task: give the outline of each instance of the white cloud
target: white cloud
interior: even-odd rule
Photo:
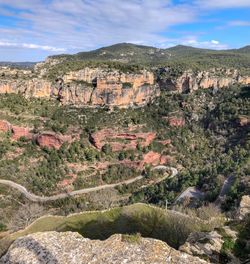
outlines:
[[[88,1],[78,0],[52,0],[47,2],[42,0],[28,1],[15,0],[11,1],[7,0],[0,0],[0,13],[6,13],[16,19],[18,16],[17,28],[1,28],[0,33],[4,30],[8,30],[9,41],[25,43],[33,43],[38,46],[49,46],[48,50],[53,47],[62,47],[68,51],[74,52],[82,50],[88,50],[98,47],[131,40],[135,42],[151,45],[157,45],[162,42],[166,42],[169,39],[161,34],[172,26],[190,22],[195,20],[197,16],[196,11],[193,7],[185,4],[173,5],[172,1],[164,0],[103,0]],[[22,10],[17,13],[6,7],[8,6]]]
[[[200,17],[214,9],[225,8],[250,7],[250,0],[184,0],[180,1],[166,0],[64,0],[0,0],[0,14],[4,15],[12,19],[15,26],[1,26],[0,31],[0,36],[6,36],[5,42],[11,43],[12,47],[20,47],[27,50],[32,50],[36,51],[41,50],[49,54],[61,52],[74,53],[85,50],[89,50],[103,46],[123,42],[130,42],[161,47],[167,47],[173,44],[181,44],[207,48],[223,49],[228,46],[210,38],[206,41],[200,41],[198,38],[200,32],[195,32],[196,36],[179,38],[168,37],[168,32],[172,31],[172,37],[182,33],[175,31],[174,26],[182,24],[186,24],[194,22]],[[248,22],[233,21],[231,25],[247,26]],[[190,32],[183,32],[184,36],[190,34]]]
[[[250,26],[250,21],[246,21],[236,20],[235,21],[231,21],[227,24],[230,26]]]
[[[29,43],[17,43],[5,41],[0,41],[0,46],[3,47],[14,47],[21,48],[34,49],[38,49],[47,51],[58,52],[64,52],[67,51],[63,48],[58,48],[50,46],[46,46]]]
[[[182,41],[181,40],[181,44],[190,46],[199,48],[210,49],[218,49],[216,50],[227,49],[228,47],[228,45],[220,43],[218,40],[200,41],[196,39],[187,39]]]
[[[202,8],[237,8],[250,7],[250,0],[197,0],[196,3],[197,4]]]

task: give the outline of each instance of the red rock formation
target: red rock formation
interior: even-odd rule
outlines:
[[[57,186],[62,188],[66,188],[70,185],[76,180],[77,176],[78,175],[72,174],[67,175],[71,178],[68,179],[65,179],[61,181],[57,184]]]
[[[168,145],[171,144],[171,140],[169,139],[165,140],[159,141],[158,142],[164,145]]]
[[[119,133],[115,131],[112,129],[104,129],[94,133],[90,136],[90,140],[92,143],[97,149],[101,150],[102,148],[105,144],[109,144],[111,147],[113,151],[130,150],[136,149],[138,142],[140,142],[141,146],[144,147],[148,146],[154,139],[156,137],[156,133],[152,132],[144,133]],[[126,142],[119,142],[115,141],[118,139],[122,139]]]
[[[169,125],[172,127],[183,127],[185,124],[185,119],[181,118],[173,117],[169,117],[171,118],[168,118]]]
[[[0,131],[5,132],[11,131],[11,124],[8,122],[4,120],[0,120]]]
[[[156,152],[151,151],[143,155],[143,163],[150,164],[154,166],[158,165],[160,161],[161,156],[160,154]]]
[[[160,164],[162,165],[165,164],[169,164],[170,161],[172,161],[172,157],[166,155],[162,155],[156,152],[150,151],[143,156],[143,160],[141,166],[142,168],[145,164],[149,164],[153,166],[156,166]]]
[[[71,137],[69,136],[64,136],[51,132],[43,132],[36,137],[36,141],[39,146],[42,147],[52,148],[59,149],[64,142],[69,142],[71,141]]]
[[[27,139],[32,139],[33,134],[30,132],[30,128],[25,127],[13,126],[12,127],[12,131],[13,133],[12,138],[16,140],[20,139],[21,137],[25,137]]]

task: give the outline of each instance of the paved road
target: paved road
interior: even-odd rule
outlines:
[[[140,175],[138,177],[121,182],[113,184],[109,184],[88,188],[82,189],[66,193],[63,193],[51,196],[38,196],[34,194],[29,192],[25,187],[14,182],[7,180],[0,180],[0,184],[3,184],[16,189],[26,196],[25,197],[32,201],[37,202],[41,202],[54,201],[56,200],[74,196],[88,193],[96,191],[115,187],[120,185],[127,184],[125,185],[130,184],[143,178],[144,177]]]
[[[195,187],[189,187],[177,197],[174,203],[176,203],[182,199],[182,198],[187,197],[199,199],[201,199],[204,197],[204,193],[199,190]],[[221,202],[223,199],[223,198],[228,192],[230,188],[234,181],[234,177],[233,176],[229,176],[224,182],[219,195],[215,202],[215,205],[220,206]]]
[[[171,178],[175,177],[178,173],[178,170],[176,168],[172,167],[164,166],[165,165],[161,165],[154,167],[153,170],[167,170],[169,169],[173,172],[172,173],[169,177],[167,176],[166,178]]]
[[[219,195],[215,202],[216,207],[217,206],[220,206],[222,201],[223,201],[224,196],[229,192],[231,186],[234,182],[234,178],[233,176],[229,176],[224,182]]]
[[[51,196],[39,196],[34,194],[30,192],[23,186],[12,181],[6,180],[1,180],[0,178],[0,184],[3,184],[18,190],[19,191],[28,199],[35,202],[41,202],[54,201],[60,199],[66,198],[67,197],[71,197],[92,192],[105,189],[112,188],[125,184],[126,185],[130,184],[142,179],[144,177],[141,175],[131,179],[117,183],[111,184],[107,184],[89,188],[82,189],[66,193],[63,193]],[[172,175],[169,177],[173,177],[176,176],[178,172],[177,169],[170,167],[172,171]],[[167,166],[166,169],[168,168]]]

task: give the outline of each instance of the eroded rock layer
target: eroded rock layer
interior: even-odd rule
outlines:
[[[250,76],[243,76],[235,69],[222,69],[220,68],[216,69],[212,69],[208,71],[201,71],[195,72],[191,70],[185,71],[179,76],[175,77],[170,76],[169,73],[170,69],[166,68],[161,70],[158,77],[158,82],[161,88],[161,89],[165,89],[180,92],[191,92],[200,89],[205,89],[212,88],[219,89],[227,87],[231,85],[238,84],[246,85],[250,84]]]
[[[201,71],[195,72],[192,70],[187,70],[176,76],[171,76],[171,69],[167,68],[162,68],[155,71],[141,70],[140,72],[128,73],[124,73],[118,70],[103,68],[92,68],[86,67],[80,70],[67,72],[59,78],[61,80],[61,84],[55,81],[50,81],[45,77],[51,64],[46,68],[36,67],[34,72],[23,70],[0,69],[0,93],[19,93],[27,97],[48,98],[53,97],[58,99],[65,104],[100,106],[106,105],[123,107],[144,105],[160,95],[160,90],[169,90],[177,92],[191,92],[200,89],[212,88],[217,89],[223,88],[235,84],[239,84],[246,85],[250,84],[250,77],[241,75],[236,69],[212,69],[208,71]]]
[[[0,80],[0,93],[18,93],[22,94],[26,97],[33,97],[44,98],[57,97],[60,92],[60,99],[64,104],[87,105],[100,106],[104,105],[125,107],[132,105],[143,105],[159,95],[159,90],[158,86],[155,82],[153,73],[145,70],[138,73],[123,73],[117,70],[109,71],[96,68],[86,68],[79,71],[69,72],[62,77],[63,85],[59,87],[58,83],[48,81],[39,75],[39,78],[28,78],[21,74],[19,79],[12,76],[9,76]]]

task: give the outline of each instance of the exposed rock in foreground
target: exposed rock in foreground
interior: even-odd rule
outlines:
[[[69,232],[62,233],[52,232],[46,232],[44,233],[38,233],[19,238],[11,246],[5,256],[1,257],[0,264],[7,263],[11,264],[18,263],[26,264],[30,263],[34,264],[51,263],[63,264],[98,263],[110,263],[114,264],[127,263],[147,264],[151,263],[192,264],[197,264],[208,263],[203,260],[178,251],[170,247],[165,243],[161,241],[149,238],[139,238],[135,240],[126,238],[122,235],[114,235],[104,241],[96,240],[91,240],[83,237],[77,233]]]
[[[189,254],[192,254],[196,256],[206,256],[211,260],[216,263],[219,263],[219,257],[222,246],[224,242],[221,235],[216,232],[216,231],[209,232],[211,233],[199,232],[191,233],[188,238],[184,245],[180,246],[180,250]]]
[[[238,218],[240,219],[244,219],[244,217],[248,214],[250,214],[250,195],[243,195],[238,209]]]

